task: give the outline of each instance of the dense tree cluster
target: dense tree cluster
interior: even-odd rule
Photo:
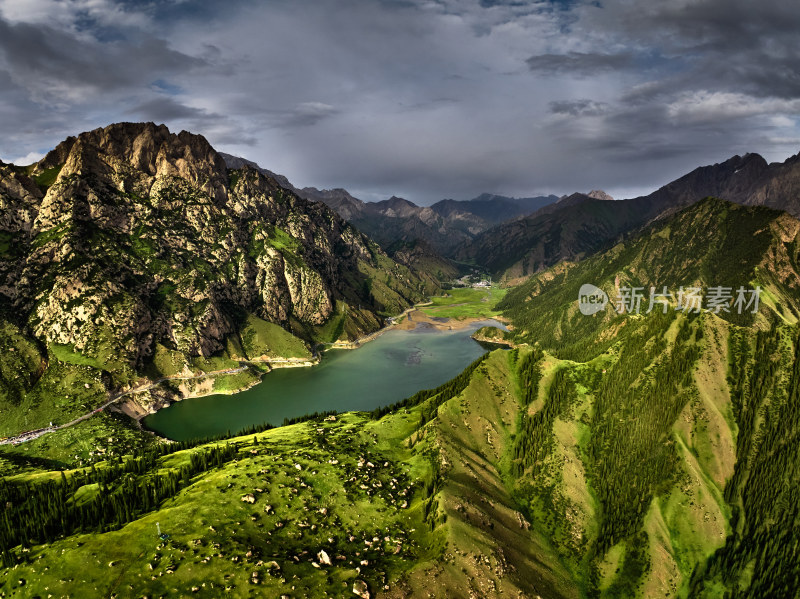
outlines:
[[[188,463],[179,467],[164,469],[159,467],[161,458],[187,448],[188,444],[177,443],[153,447],[143,455],[109,462],[101,466],[66,474],[62,471],[60,479],[41,482],[16,482],[0,478],[0,550],[6,567],[14,564],[10,549],[19,545],[24,547],[51,542],[58,538],[77,533],[100,532],[117,528],[160,506],[164,500],[175,495],[179,490],[189,485],[195,475],[224,464],[239,455],[236,443],[219,444],[194,450],[188,456]],[[87,488],[87,499],[82,502],[79,491]],[[95,485],[93,492],[88,492],[88,485]]]
[[[732,533],[704,567],[699,567],[692,577],[691,592],[695,597],[713,594],[713,581],[721,581],[729,591],[726,597],[735,598],[786,597],[795,596],[800,586],[800,490],[797,483],[800,478],[800,343],[796,329],[779,328],[756,333],[737,331],[732,336],[732,357],[729,380],[739,434],[737,440],[737,460],[734,475],[725,487],[725,497],[732,509],[731,527]]]

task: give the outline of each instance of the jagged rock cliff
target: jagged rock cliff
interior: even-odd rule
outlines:
[[[322,204],[303,200],[248,164],[232,170],[203,137],[183,131],[174,135],[164,125],[121,123],[68,138],[38,163],[29,167],[0,164],[0,318],[39,343],[44,355],[55,345],[87,358],[105,369],[140,371],[152,358],[158,345],[186,356],[209,356],[222,351],[249,314],[278,325],[309,342],[318,338],[325,324],[351,305],[332,334],[350,338],[381,327],[381,313],[399,312],[435,289],[392,260],[377,245]]]

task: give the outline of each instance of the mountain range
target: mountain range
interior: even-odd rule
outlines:
[[[449,257],[458,246],[468,242],[477,235],[495,225],[530,214],[542,207],[557,201],[558,197],[553,195],[522,198],[514,198],[494,194],[484,193],[471,200],[461,201],[446,199],[429,206],[419,206],[408,200],[394,196],[386,200],[375,202],[363,202],[342,188],[320,190],[314,187],[296,188],[286,178],[261,168],[263,173],[277,180],[279,184],[306,199],[326,204],[346,220],[386,248],[397,242],[423,241],[440,254]],[[252,167],[259,168],[256,164],[235,156],[221,153],[230,168],[235,168],[239,165],[248,164]]]
[[[564,260],[575,261],[610,246],[655,220],[667,217],[684,207],[708,197],[715,197],[746,205],[766,206],[786,211],[795,216],[800,216],[800,154],[780,163],[767,164],[757,153],[733,157],[722,163],[701,167],[645,196],[609,203],[584,194],[574,194],[525,217],[489,229],[455,251],[454,257],[460,260],[478,261],[497,277],[509,281],[520,280]]]
[[[421,240],[444,258],[479,265],[501,280],[512,282],[521,280],[563,260],[578,260],[611,245],[657,219],[665,217],[686,206],[707,197],[715,197],[746,205],[761,205],[776,208],[800,217],[800,155],[791,157],[784,162],[769,164],[758,153],[733,157],[721,163],[698,168],[648,195],[606,204],[614,198],[599,190],[560,197],[552,196],[516,199],[490,194],[483,194],[470,201],[443,200],[429,207],[420,207],[407,200],[395,197],[379,202],[362,202],[343,189],[323,190],[308,188],[296,190],[299,195],[313,201],[323,202],[386,248],[398,241],[408,242]],[[239,164],[242,159],[225,155],[230,164]],[[286,187],[294,189],[285,177],[277,176]]]
[[[427,209],[454,231],[460,221],[489,218],[498,198],[421,208],[395,197],[377,208],[381,227],[396,222],[400,236],[378,244],[353,224],[369,206],[334,189],[327,201],[303,199],[285,180],[245,160],[220,155],[200,136],[148,123],[121,123],[69,138],[33,166],[0,165],[0,434],[11,436],[37,427],[51,433],[14,446],[0,441],[0,596],[64,596],[407,597],[644,598],[794,597],[800,585],[800,234],[797,157],[774,165],[753,154],[698,169],[647,196],[615,202],[599,192],[567,196],[465,238],[447,251],[503,277],[509,288],[497,306],[510,329],[481,336],[505,345],[483,355],[452,380],[371,412],[308,415],[276,429],[257,425],[243,435],[176,443],[145,433],[127,415],[102,411],[117,394],[136,387],[140,410],[154,410],[179,397],[241,390],[278,363],[313,364],[318,344],[354,340],[426,297],[442,293],[439,283],[458,272],[422,234],[437,228],[419,217]],[[581,309],[587,297],[603,299],[588,314]],[[640,305],[624,304],[633,289],[641,293]],[[47,422],[72,420],[76,426],[57,428]],[[695,309],[686,303],[687,293],[700,297]],[[469,289],[482,303],[492,295]]]

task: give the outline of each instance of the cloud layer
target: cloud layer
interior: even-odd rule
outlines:
[[[204,134],[218,149],[241,155],[288,176],[297,186],[344,187],[363,199],[382,199],[395,194],[426,204],[448,196],[464,200],[485,191],[516,195],[604,188],[621,197],[648,191],[701,164],[717,162],[737,153],[760,152],[769,160],[782,160],[800,149],[800,45],[796,44],[800,13],[784,0],[629,0],[587,1],[353,0],[298,3],[289,1],[216,3],[185,0],[122,3],[111,0],[0,0],[0,156],[5,160],[36,157],[68,135],[120,120],[150,120]]]

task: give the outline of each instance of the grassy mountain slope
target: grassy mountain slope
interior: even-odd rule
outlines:
[[[416,473],[407,449],[374,445],[370,423],[355,415],[330,422],[298,425],[217,444],[188,449],[164,447],[121,462],[104,463],[90,470],[22,477],[0,484],[0,494],[11,503],[12,530],[34,548],[4,554],[8,563],[22,563],[13,570],[0,569],[0,590],[8,597],[29,597],[50,592],[62,596],[126,596],[159,595],[216,597],[226,593],[233,597],[266,596],[324,596],[324,592],[345,597],[358,579],[376,589],[431,551],[419,501],[411,498],[418,488],[409,478]],[[50,498],[51,528],[23,528],[24,506],[35,498]],[[74,533],[62,539],[58,512],[69,513]],[[398,417],[385,427],[408,428],[407,418]],[[169,538],[159,539],[157,525]]]
[[[469,380],[472,371],[432,392],[416,395],[401,409],[377,421],[359,413],[327,418],[194,447],[177,444],[155,446],[124,458],[114,457],[91,468],[63,472],[19,467],[15,475],[0,479],[0,494],[6,507],[0,529],[0,552],[6,568],[0,569],[0,592],[10,597],[26,597],[49,591],[69,595],[88,592],[100,595],[185,594],[214,597],[224,590],[234,596],[278,596],[284,594],[314,597],[346,594],[360,580],[374,593],[395,582],[417,564],[433,562],[442,554],[433,497],[435,462],[428,444],[415,445],[410,439],[428,421],[437,404],[457,395]],[[158,538],[156,522],[170,538]]]
[[[421,393],[378,421],[356,414],[324,419],[196,447],[164,446],[140,452],[139,457],[115,458],[81,471],[23,471],[0,482],[0,496],[10,503],[0,535],[5,564],[14,568],[0,570],[0,591],[13,598],[50,591],[66,594],[91,591],[100,594],[190,594],[212,597],[224,589],[233,596],[286,594],[313,597],[348,595],[356,580],[364,581],[375,596],[398,597],[430,592],[437,597],[495,596],[496,592],[576,596],[568,575],[548,540],[532,536],[504,478],[522,403],[516,389],[517,368],[509,353],[499,350],[435,392]],[[156,522],[170,538],[158,539]],[[332,560],[326,566],[321,550]]]
[[[510,292],[501,304],[517,326],[513,336],[547,350],[531,371],[531,379],[541,381],[537,391],[530,391],[530,410],[520,426],[525,432],[515,453],[514,480],[533,522],[543,522],[548,538],[559,540],[559,552],[581,590],[591,596],[721,596],[724,590],[735,597],[789,596],[799,576],[793,551],[797,544],[792,477],[800,462],[795,436],[797,357],[800,347],[797,320],[800,293],[797,256],[798,221],[783,213],[709,199],[689,208],[631,240],[577,264],[556,266]],[[627,286],[655,287],[760,285],[764,290],[759,314],[686,313],[658,307],[648,314],[646,300],[641,314],[616,314],[610,309],[588,317],[577,311],[578,290],[585,282],[600,286],[613,298],[616,288]]]
[[[758,284],[762,289],[761,302],[765,308],[756,316],[722,311],[719,316],[733,323],[765,327],[780,323],[795,324],[800,313],[798,298],[800,287],[798,243],[799,222],[787,214],[761,207],[746,207],[710,198],[683,210],[670,219],[653,224],[636,237],[578,263],[564,263],[537,275],[508,293],[499,307],[515,322],[517,339],[541,342],[545,348],[559,351],[562,356],[580,359],[600,346],[608,349],[615,343],[615,333],[629,321],[609,307],[593,317],[585,317],[578,310],[577,300],[581,284],[590,283],[604,290],[613,304],[618,296],[620,287],[640,287],[644,296],[642,312],[648,309],[650,287],[661,293],[665,285],[674,296],[681,286],[706,288],[715,286],[751,288]],[[661,311],[664,307],[659,303],[655,309]]]

